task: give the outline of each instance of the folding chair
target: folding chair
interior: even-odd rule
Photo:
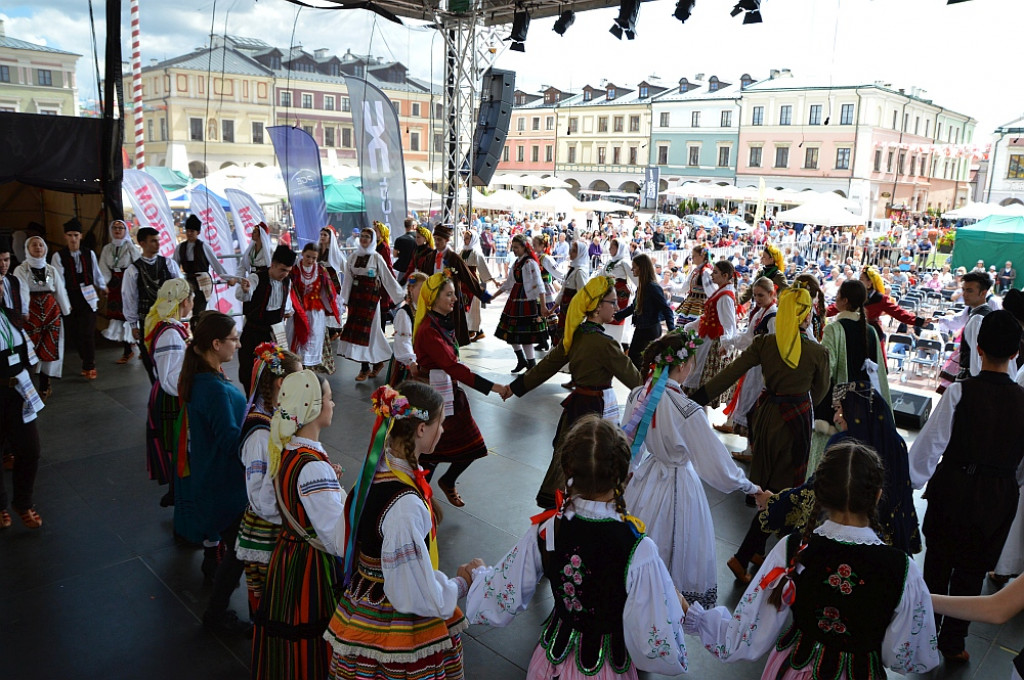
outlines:
[[[915,345],[913,355],[907,360],[911,365],[915,366],[915,375],[919,375],[918,368],[923,367],[930,369],[932,379],[937,380],[940,363],[943,352],[943,344],[936,340],[918,339]]]
[[[908,357],[915,344],[915,340],[911,335],[895,333],[888,336],[886,355],[887,357],[889,372],[899,372],[903,370],[903,363]],[[895,368],[892,362],[896,362]]]

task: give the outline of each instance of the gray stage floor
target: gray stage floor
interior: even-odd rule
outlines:
[[[163,490],[147,479],[144,454],[144,419],[149,386],[138,360],[124,367],[113,364],[119,351],[109,345],[99,352],[99,378],[91,383],[76,376],[59,381],[40,421],[44,458],[37,486],[37,506],[46,524],[34,533],[23,528],[16,517],[14,527],[0,536],[0,679],[29,680],[71,677],[114,679],[245,678],[248,674],[250,644],[242,639],[219,638],[203,630],[199,618],[209,594],[199,570],[201,551],[177,545],[172,535],[172,512],[157,505]],[[515,543],[536,511],[532,500],[550,455],[550,442],[565,394],[556,378],[521,401],[469,394],[472,408],[492,453],[473,465],[461,478],[459,488],[468,505],[462,510],[447,506],[440,532],[441,567],[453,572],[458,564],[478,556],[493,564]],[[508,629],[471,628],[465,639],[467,677],[501,680],[523,677],[542,622],[550,608],[550,592],[542,587],[530,608]],[[366,449],[372,419],[368,401],[374,382],[354,383],[357,365],[340,359],[338,371],[331,379],[337,405],[334,425],[323,437],[332,459],[346,467],[346,489],[351,486]],[[968,665],[934,670],[928,678],[1008,678],[1012,657],[1024,644],[1024,616],[1001,627],[973,623],[968,646],[972,659]],[[749,525],[751,513],[740,494],[725,495],[708,488],[717,537],[720,604],[733,606],[742,594],[724,564]],[[507,383],[514,357],[506,345],[490,337],[463,350],[463,360],[486,376]],[[763,663],[720,664],[689,637],[690,677],[743,679],[760,677]],[[240,613],[246,610],[244,586],[234,595],[233,606]],[[485,328],[493,329],[497,310],[485,310]],[[68,356],[66,373],[77,374],[78,357]],[[724,437],[731,449],[741,448],[742,440]]]

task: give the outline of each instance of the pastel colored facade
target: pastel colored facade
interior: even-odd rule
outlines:
[[[539,95],[533,95],[517,89],[513,96],[513,106],[508,133],[497,172],[528,173],[542,178],[555,173],[555,151],[558,135],[556,105],[571,95],[551,87]]]
[[[3,21],[0,21],[0,112],[29,113],[47,115],[79,116],[78,96],[75,72],[77,62],[81,55],[42,45],[31,43],[7,36]]]
[[[1024,116],[999,127],[994,132],[988,166],[988,175],[981,200],[1005,205],[1024,202]]]

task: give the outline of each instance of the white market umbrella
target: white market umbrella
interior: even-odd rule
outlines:
[[[579,201],[570,193],[564,189],[553,189],[553,190],[531,201],[527,201],[525,205],[526,209],[533,211],[556,213],[567,213],[575,211],[585,211],[589,210],[587,203],[583,203]]]
[[[844,226],[854,226],[866,224],[864,218],[849,211],[833,199],[819,195],[819,197],[811,200],[798,207],[777,213],[774,218],[784,222],[817,225],[829,227]],[[832,194],[837,198],[845,202],[846,200],[836,194]]]
[[[603,213],[616,212],[633,212],[635,208],[623,204],[601,199],[599,200],[582,202],[582,208],[588,211]]]
[[[552,176],[550,177],[537,178],[539,183],[537,186],[541,186],[553,189],[567,189],[571,186],[569,183]]]
[[[480,199],[474,198],[474,206],[489,210],[502,210],[517,211],[522,209],[527,205],[528,201],[516,191],[505,189],[501,189],[489,195],[481,195]]]

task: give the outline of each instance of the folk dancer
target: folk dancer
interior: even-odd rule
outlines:
[[[245,323],[241,336],[241,346],[239,360],[239,381],[248,393],[251,388],[252,367],[255,360],[254,352],[257,346],[265,342],[281,342],[282,338],[274,336],[283,334],[284,322],[295,313],[291,285],[291,273],[296,261],[296,253],[287,246],[279,245],[273,253],[270,267],[266,269],[257,269],[241,280],[236,296],[242,301]]]
[[[100,292],[106,293],[106,284],[95,254],[89,249],[81,246],[82,226],[79,220],[73,217],[64,224],[66,246],[53,255],[51,263],[63,278],[71,308],[70,314],[65,317],[66,333],[73,341],[82,363],[81,375],[90,381],[97,378],[95,359],[96,313]]]
[[[106,339],[123,344],[123,353],[116,363],[124,365],[134,357],[134,346],[135,340],[132,328],[126,321],[124,315],[122,285],[125,272],[132,263],[141,256],[141,251],[137,245],[132,242],[126,222],[122,220],[114,220],[108,227],[109,241],[102,249],[99,259],[100,270],[107,284],[106,308],[107,326],[101,333]]]
[[[39,360],[35,368],[39,378],[39,395],[45,402],[52,394],[51,378],[61,378],[62,371],[65,330],[61,318],[71,313],[71,305],[62,275],[56,268],[46,262],[47,246],[42,237],[30,236],[25,242],[26,258],[15,270],[15,275],[22,284],[21,290],[28,293],[27,307],[23,329],[31,341]]]
[[[183,278],[178,265],[172,259],[159,254],[160,246],[159,232],[153,227],[141,227],[135,235],[141,250],[141,255],[125,271],[121,286],[124,321],[131,327],[134,339],[139,342],[140,356],[152,383],[156,381],[155,365],[143,342],[143,323],[150,309],[155,302],[161,285],[166,281],[173,278]]]
[[[211,267],[223,281],[233,286],[236,282],[235,278],[229,275],[226,269],[208,243],[198,239],[203,226],[199,218],[193,214],[186,219],[185,226],[186,240],[178,245],[174,253],[173,258],[180,268],[193,291],[195,302],[193,314],[198,315],[207,308],[208,300],[214,289],[212,280],[209,274]]]

